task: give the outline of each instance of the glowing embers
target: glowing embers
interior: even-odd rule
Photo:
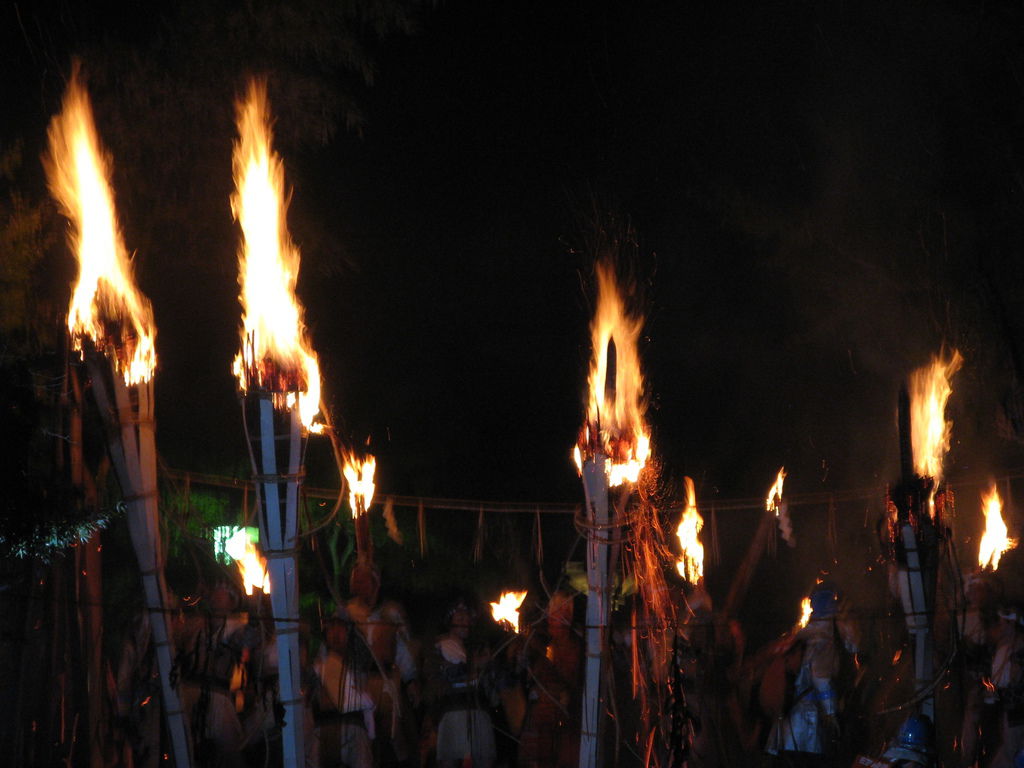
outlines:
[[[239,254],[241,301],[243,312],[242,347],[232,367],[242,389],[259,388],[273,393],[275,407],[285,409],[293,408],[297,397],[302,425],[316,433],[323,427],[314,421],[320,407],[320,377],[317,359],[306,336],[302,308],[294,295],[301,255],[287,232],[283,162],[272,150],[272,135],[265,83],[253,81],[244,100],[237,105],[238,139],[234,145],[233,170],[236,191],[231,200],[232,210],[242,229],[243,241]]]
[[[687,504],[682,513],[676,532],[681,548],[681,553],[676,564],[679,575],[692,585],[700,584],[704,574],[704,547],[700,539],[700,534],[703,527],[703,519],[697,509],[694,486],[692,479],[686,476],[685,481],[687,493]]]
[[[1002,555],[1017,545],[1017,541],[1008,537],[1008,529],[1002,517],[1002,502],[993,482],[989,491],[982,496],[982,505],[985,522],[985,529],[979,545],[978,565],[982,568],[997,569]]]
[[[650,437],[644,418],[643,383],[637,345],[644,318],[628,311],[611,262],[601,261],[596,266],[598,293],[595,314],[591,324],[592,359],[589,378],[586,420],[573,454],[578,469],[582,470],[583,462],[601,455],[605,457],[605,468],[610,487],[636,482],[650,455]]]
[[[49,152],[44,161],[50,188],[62,211],[73,222],[69,234],[70,245],[79,262],[79,273],[69,308],[68,325],[74,348],[81,352],[86,338],[113,360],[115,368],[129,386],[149,380],[155,369],[155,328],[150,303],[135,288],[130,264],[117,221],[110,179],[111,163],[100,147],[88,96],[76,70],[72,75],[61,113],[54,118],[49,127]]]
[[[497,602],[490,602],[492,618],[497,622],[517,633],[519,632],[519,610],[527,594],[527,590],[503,592]]]

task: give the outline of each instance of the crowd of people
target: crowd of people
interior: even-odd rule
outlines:
[[[747,655],[740,625],[716,615],[703,589],[679,594],[678,622],[661,670],[636,671],[637,658],[653,659],[632,647],[644,642],[644,633],[612,621],[608,681],[618,701],[603,739],[618,757],[616,764],[718,768],[742,762],[772,766],[860,766],[867,768],[940,765],[940,744],[946,743],[960,768],[1018,768],[1024,764],[1024,623],[1021,612],[1007,604],[994,574],[972,574],[963,588],[965,600],[956,615],[959,648],[954,666],[944,671],[943,686],[960,685],[962,723],[956,733],[939,733],[913,700],[900,714],[903,723],[881,743],[858,732],[853,692],[863,677],[864,646],[848,600],[831,584],[820,584],[811,594],[808,620],[757,653]],[[303,635],[304,744],[309,768],[372,768],[394,766],[566,768],[578,765],[584,648],[573,593],[561,590],[542,600],[521,634],[495,629],[468,595],[437,609],[444,617],[437,635],[413,636],[402,605],[381,597],[380,573],[362,561],[351,570],[348,595]],[[277,699],[277,652],[269,606],[242,597],[233,585],[222,581],[207,590],[202,602],[175,623],[178,683],[191,734],[194,763],[199,766],[275,765],[279,762],[284,711]],[[122,668],[138,667],[142,653],[125,653]],[[125,711],[139,707],[125,685]],[[159,741],[159,725],[150,720],[148,733]]]
[[[348,597],[302,634],[303,740],[308,768],[375,768],[379,766],[487,767],[504,765],[559,766],[576,765],[578,673],[583,651],[572,621],[573,598],[556,594],[542,629],[521,637],[510,632],[484,635],[479,610],[470,595],[447,604],[440,633],[426,640],[412,637],[403,605],[382,597],[379,570],[361,561],[351,571]],[[277,699],[277,647],[268,598],[245,598],[233,583],[222,579],[175,622],[176,669],[195,765],[229,768],[279,764],[284,711]],[[138,668],[146,640],[127,642],[118,686],[123,690],[122,716],[134,722],[136,765],[159,765],[159,717],[145,671]],[[522,685],[528,674],[533,685]]]

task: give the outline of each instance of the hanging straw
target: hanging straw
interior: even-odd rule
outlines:
[[[482,505],[479,511],[477,524],[477,528],[474,546],[473,558],[475,563],[479,563],[483,557],[484,535],[484,513]]]
[[[427,549],[427,542],[425,524],[425,512],[423,502],[421,498],[418,503],[418,510],[417,514],[419,543],[420,554],[421,558],[425,557]]]
[[[538,566],[543,565],[544,555],[544,550],[543,539],[539,507],[535,507],[534,526],[535,531],[533,548],[536,562]]]

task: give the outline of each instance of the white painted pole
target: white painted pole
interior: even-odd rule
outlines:
[[[603,757],[601,746],[603,698],[602,684],[607,628],[610,604],[608,548],[609,532],[609,498],[605,456],[598,453],[583,463],[583,479],[586,501],[587,524],[594,527],[588,528],[586,545],[588,585],[585,638],[586,647],[580,745],[580,768],[601,768]]]
[[[921,555],[915,531],[909,521],[901,524],[901,530],[907,561],[906,569],[901,569],[899,582],[902,602],[909,631],[914,638],[915,694],[920,695],[931,688],[934,676],[933,640],[931,629],[932,609],[928,602],[921,564]],[[934,722],[934,695],[926,695],[920,703],[920,711]]]
[[[275,433],[275,412],[272,400],[268,393],[258,393],[260,460],[260,484],[263,490],[260,546],[268,560],[271,594],[271,604],[277,642],[279,685],[279,700],[284,709],[285,720],[282,731],[283,765],[287,768],[301,768],[305,763],[303,722],[304,712],[300,675],[298,575],[296,559],[299,473],[301,468],[301,426],[297,406],[286,413],[288,428],[288,476],[278,477],[277,437]],[[284,483],[284,499],[280,484]]]

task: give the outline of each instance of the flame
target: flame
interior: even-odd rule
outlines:
[[[243,585],[247,595],[253,595],[253,587],[258,587],[266,594],[270,594],[271,590],[270,581],[266,568],[266,559],[259,552],[257,548],[248,536],[246,531],[243,527],[225,542],[225,551],[237,564],[243,580]]]
[[[1016,546],[1017,540],[1007,537],[1008,529],[1001,515],[1002,509],[1002,503],[994,482],[989,491],[982,496],[983,511],[985,518],[985,530],[980,542],[978,561],[980,567],[984,568],[989,567],[994,571],[998,568],[1000,557],[1007,551]]]
[[[503,592],[497,602],[490,602],[492,617],[497,623],[506,623],[514,632],[519,633],[519,609],[527,594],[526,590],[520,591]]]
[[[784,481],[786,474],[782,466],[779,471],[775,482],[769,491],[766,501],[766,511],[774,511],[777,517],[780,515],[780,506],[782,499]]]
[[[241,300],[243,311],[242,350],[235,359],[233,369],[243,390],[251,386],[269,389],[275,393],[275,407],[290,409],[295,406],[297,392],[301,422],[311,431],[320,432],[323,425],[314,422],[320,407],[320,377],[317,359],[306,336],[302,308],[294,295],[301,255],[287,232],[283,162],[271,149],[272,135],[265,82],[251,81],[246,99],[237,103],[238,139],[234,146],[233,167],[236,192],[231,198],[232,210],[243,231],[243,243],[239,253]]]
[[[370,507],[375,491],[374,477],[376,464],[375,457],[368,455],[365,460],[361,461],[352,456],[346,457],[343,473],[348,484],[350,492],[349,498],[353,518],[365,513]]]
[[[802,598],[801,607],[801,616],[798,622],[798,628],[802,628],[806,627],[810,619],[812,613],[811,600],[809,596]]]
[[[79,263],[79,274],[69,306],[68,326],[75,350],[82,352],[83,338],[87,337],[113,357],[115,368],[129,385],[149,381],[155,369],[155,328],[150,303],[135,287],[132,271],[116,216],[111,185],[111,162],[101,148],[88,95],[75,70],[64,98],[62,112],[52,120],[49,129],[49,153],[44,159],[50,189],[64,215],[72,221],[69,241]]]
[[[644,405],[643,386],[637,344],[644,317],[628,313],[610,262],[597,263],[598,296],[596,312],[591,324],[592,358],[589,385],[587,419],[574,452],[574,460],[581,469],[584,456],[599,452],[607,456],[606,470],[611,488],[627,482],[635,483],[650,454],[650,438],[643,416]],[[614,347],[614,381],[607,381],[610,358],[609,344]]]
[[[691,478],[685,476],[685,481],[687,493],[687,505],[683,512],[676,531],[681,547],[681,554],[676,564],[677,569],[681,577],[691,584],[697,584],[703,579],[704,549],[699,536],[703,526],[703,519],[697,509],[694,486]]]
[[[910,378],[909,386],[912,442],[915,472],[920,476],[933,478],[935,488],[940,485],[943,459],[950,446],[952,423],[945,420],[945,406],[952,391],[950,380],[962,365],[963,357],[954,349],[949,359],[933,358],[930,364],[914,371]]]

